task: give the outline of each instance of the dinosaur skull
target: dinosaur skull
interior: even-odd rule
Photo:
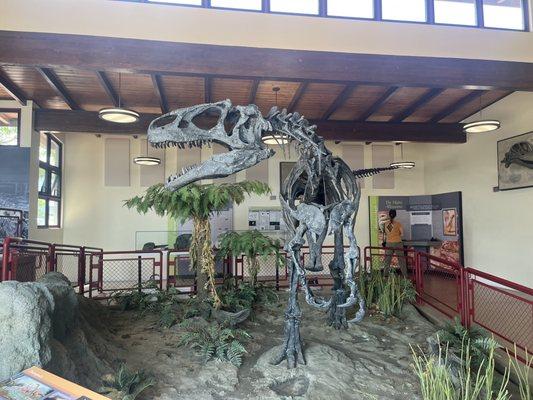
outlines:
[[[209,146],[214,142],[226,147],[229,151],[225,153],[214,155],[209,159],[197,165],[184,168],[181,173],[170,176],[167,181],[166,188],[176,190],[190,183],[205,179],[211,179],[225,177],[251,167],[272,156],[274,151],[266,147],[261,140],[262,132],[272,130],[271,124],[263,118],[257,106],[253,105],[233,107],[230,100],[225,100],[220,102],[205,104],[174,110],[152,121],[148,129],[148,141],[152,146],[164,148],[177,145],[180,149],[195,147]]]

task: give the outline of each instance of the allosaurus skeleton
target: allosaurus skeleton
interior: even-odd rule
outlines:
[[[354,229],[361,193],[356,179],[396,168],[390,167],[352,171],[342,159],[333,155],[326,147],[324,139],[316,134],[316,126],[311,124],[297,112],[291,114],[274,106],[265,118],[256,105],[232,106],[230,99],[216,103],[204,104],[172,111],[152,121],[148,130],[148,139],[152,146],[159,147],[177,146],[181,148],[208,145],[214,142],[229,148],[229,152],[215,155],[201,164],[185,168],[179,173],[168,178],[166,187],[172,191],[198,180],[225,177],[255,165],[273,155],[274,151],[263,144],[262,137],[268,132],[275,132],[284,153],[294,145],[299,157],[296,164],[282,185],[280,197],[284,220],[291,238],[284,245],[291,261],[289,271],[289,297],[285,317],[285,338],[282,350],[273,363],[278,364],[286,359],[289,369],[306,362],[299,328],[302,314],[298,300],[299,285],[305,296],[307,303],[314,307],[328,311],[328,323],[337,329],[346,328],[349,323],[356,323],[362,320],[365,314],[365,304],[354,278],[359,261],[359,253]],[[327,300],[314,294],[306,279],[306,271],[322,271],[322,245],[327,235],[334,235],[334,257],[328,266],[334,283],[331,297]],[[310,251],[309,262],[304,266],[301,262],[300,252],[307,239]],[[353,319],[347,320],[346,309],[358,305],[358,309]],[[345,235],[348,240],[348,249],[344,248]]]

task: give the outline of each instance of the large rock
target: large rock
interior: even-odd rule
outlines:
[[[0,284],[0,380],[6,379],[22,370],[35,365],[42,366],[51,361],[51,350],[49,345],[52,329],[52,315],[54,308],[54,300],[51,294],[43,284],[35,283],[21,283],[13,281],[7,281]]]
[[[108,345],[105,336],[106,328],[102,326],[100,320],[94,315],[100,312],[93,309],[98,305],[90,304],[88,300],[78,296],[65,276],[59,273],[53,272],[45,275],[39,282],[21,283],[12,281],[0,283],[0,380],[6,379],[24,369],[34,366],[40,366],[53,373],[92,389],[98,389],[102,383],[102,376],[113,372],[108,363],[103,360],[108,354],[113,354],[117,350]]]

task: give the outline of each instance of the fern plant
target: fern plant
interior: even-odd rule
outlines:
[[[209,219],[212,214],[223,209],[230,203],[240,204],[244,201],[247,195],[254,194],[262,195],[270,193],[270,189],[267,184],[255,181],[246,181],[238,183],[216,185],[212,184],[203,185],[190,184],[173,191],[169,190],[162,184],[157,184],[148,188],[144,196],[137,196],[124,202],[125,206],[144,214],[151,210],[161,216],[168,216],[181,223],[193,219],[193,230],[190,248],[191,269],[197,272],[198,299],[204,300],[211,294],[215,308],[220,307],[221,303],[215,288],[215,264],[211,240],[211,227]]]
[[[457,316],[453,322],[446,322],[442,329],[437,332],[437,336],[440,343],[447,346],[446,347],[458,356],[464,353],[464,344],[466,340],[469,344],[469,350],[471,358],[471,363],[474,368],[479,368],[480,365],[487,360],[488,355],[493,348],[498,348],[498,344],[489,336],[487,332],[480,328],[475,326],[467,328],[462,325],[460,320]]]
[[[211,360],[216,359],[229,362],[238,367],[242,364],[242,358],[247,352],[242,342],[252,337],[245,330],[231,328],[227,326],[217,323],[213,323],[209,325],[203,325],[191,319],[183,322],[179,325],[186,330],[181,336],[178,346],[188,346],[196,350],[202,357],[205,363]]]
[[[281,244],[279,240],[275,240],[263,234],[257,230],[251,230],[243,232],[227,232],[220,237],[219,253],[222,258],[231,255],[237,257],[244,254],[246,261],[247,269],[251,279],[251,283],[254,288],[257,284],[257,278],[260,268],[259,257],[265,258],[271,255],[275,255],[276,268],[283,266],[284,258],[280,252]]]
[[[125,364],[121,364],[119,369],[113,379],[106,382],[109,386],[103,389],[105,393],[116,392],[116,397],[121,400],[135,400],[139,394],[148,388],[155,385],[155,381],[153,377],[149,377],[142,370],[138,371],[130,371]]]

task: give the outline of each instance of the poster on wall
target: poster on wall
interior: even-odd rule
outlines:
[[[443,234],[446,236],[457,236],[457,210],[454,208],[442,209],[443,225]]]
[[[500,190],[509,190],[529,187],[533,187],[533,132],[524,134],[498,141],[497,145],[498,167],[498,185]]]
[[[463,264],[462,213],[462,199],[461,192],[453,192],[435,195],[405,196],[369,196],[370,237],[371,246],[380,247],[386,239],[382,228],[389,219],[389,210],[394,209],[397,213],[396,220],[401,223],[404,232],[402,238],[406,247],[411,247],[421,251],[427,251],[432,255],[458,263]],[[393,267],[399,261],[394,257],[392,261]]]
[[[29,207],[29,181],[30,149],[26,148],[11,146],[0,146],[0,239],[9,236],[28,237],[28,224],[27,226]]]

